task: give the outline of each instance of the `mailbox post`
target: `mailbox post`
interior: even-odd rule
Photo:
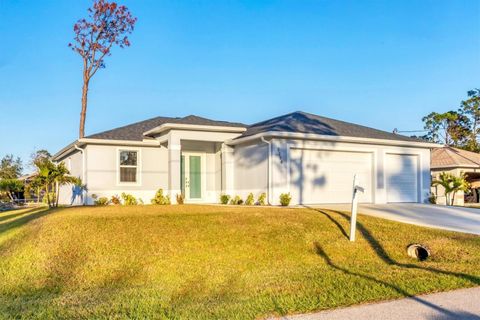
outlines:
[[[364,192],[364,188],[359,185],[360,184],[356,174],[355,173],[353,180],[352,204],[351,207],[351,220],[350,237],[350,241],[353,242],[355,241],[356,225],[357,216],[358,202],[358,192]]]

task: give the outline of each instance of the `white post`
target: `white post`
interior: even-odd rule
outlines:
[[[359,187],[359,182],[357,178],[357,175],[355,173],[353,180],[352,202],[351,209],[351,220],[350,237],[350,241],[353,242],[355,241],[356,225],[357,216],[358,202],[358,191],[363,192],[364,192],[364,190],[360,185]]]

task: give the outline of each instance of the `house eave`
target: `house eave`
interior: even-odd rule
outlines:
[[[154,146],[160,146],[160,141],[153,139],[143,139],[142,141],[128,140],[99,139],[89,138],[81,138],[76,141],[65,147],[55,154],[52,158],[55,162],[62,158],[66,155],[75,150],[75,144],[78,148],[88,144],[97,145],[109,145],[132,146],[147,146],[145,147]]]
[[[431,170],[434,171],[432,170],[455,169],[480,169],[480,166],[476,165],[445,165],[443,166],[431,166]]]
[[[235,145],[263,138],[285,138],[307,140],[313,140],[337,142],[364,143],[383,145],[389,145],[409,147],[432,148],[437,148],[442,146],[435,143],[411,141],[395,140],[383,139],[367,138],[343,136],[337,136],[313,134],[308,134],[293,132],[274,132],[270,131],[259,133],[254,135],[241,138],[237,138],[226,141],[225,143],[229,145]]]
[[[246,131],[246,127],[237,127],[221,126],[199,125],[183,124],[166,123],[147,131],[142,134],[145,136],[149,136],[163,133],[163,132],[174,129],[181,130],[201,131],[218,132],[238,133],[242,133]]]

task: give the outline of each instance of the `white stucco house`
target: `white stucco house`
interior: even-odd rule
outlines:
[[[92,203],[92,195],[111,197],[126,192],[148,203],[158,189],[162,188],[175,202],[176,194],[184,193],[186,203],[217,203],[221,194],[238,195],[244,198],[251,192],[256,196],[265,191],[269,204],[278,204],[280,194],[290,192],[294,204],[349,203],[351,196],[353,177],[356,173],[365,191],[359,199],[365,203],[413,202],[426,202],[430,191],[430,150],[438,145],[396,134],[302,112],[295,112],[250,125],[207,119],[195,116],[176,118],[158,117],[85,137],[74,142],[59,151],[54,157],[55,162],[64,161],[72,175],[80,177],[88,188],[86,203]],[[72,197],[71,187],[64,187],[60,195],[62,203],[70,205]]]

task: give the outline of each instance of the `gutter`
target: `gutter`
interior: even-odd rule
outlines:
[[[145,139],[141,141],[131,140],[121,140],[101,139],[85,138],[81,138],[62,149],[58,152],[52,157],[55,160],[63,157],[63,156],[76,149],[75,146],[82,146],[86,144],[107,145],[132,146],[136,146],[143,147],[141,146],[150,147],[160,146],[160,141],[153,139]]]
[[[272,174],[271,166],[272,168],[271,157],[271,141],[266,140],[262,135],[260,138],[262,142],[266,143],[268,146],[268,158],[267,165],[268,163],[267,176],[267,201],[268,205],[271,205],[272,201],[271,200],[271,178]]]
[[[323,135],[292,132],[286,132],[266,131],[268,132],[263,132],[241,138],[235,138],[224,142],[229,145],[236,145],[253,140],[262,139],[262,137],[269,137],[311,140],[315,140],[339,142],[361,143],[365,143],[377,145],[388,145],[408,147],[433,148],[443,147],[441,145],[436,143],[398,140],[367,138],[340,136]]]
[[[87,184],[86,177],[86,163],[85,150],[77,146],[79,145],[75,144],[74,144],[73,148],[81,152],[82,156],[82,182],[85,186]],[[83,203],[84,206],[85,204],[85,198],[87,197],[82,197]]]

